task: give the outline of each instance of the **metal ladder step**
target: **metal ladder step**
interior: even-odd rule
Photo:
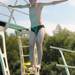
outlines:
[[[30,46],[19,46],[23,48],[28,48]]]
[[[31,55],[21,55],[24,57],[29,57]]]
[[[18,40],[19,40],[18,44],[19,44],[20,55],[21,59],[20,57],[21,63],[21,75],[40,75],[39,72],[40,71],[36,69],[34,73],[31,69],[30,71],[29,69],[31,65],[31,63],[30,62],[28,63],[26,62],[24,57],[28,57],[30,56],[28,52],[30,51],[26,52],[27,54],[25,56],[24,51],[23,47],[24,48],[28,48],[30,46],[26,45],[28,46],[24,45],[23,44],[23,40],[22,39],[26,36],[23,36],[22,34],[18,36]],[[30,61],[28,58],[26,59],[28,59],[27,62],[29,60]],[[24,33],[24,35],[25,35],[25,34]],[[21,35],[22,35],[22,36],[21,37]]]

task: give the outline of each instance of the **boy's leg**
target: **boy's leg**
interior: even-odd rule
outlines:
[[[35,43],[36,39],[35,41],[35,36],[34,32],[31,31],[30,34],[29,41],[29,45],[30,55],[31,65],[33,66],[35,64],[34,59],[34,47]]]
[[[38,33],[36,41],[37,48],[38,56],[38,65],[42,66],[41,65],[43,52],[42,49],[42,46],[44,38],[45,32],[45,28],[41,28]]]

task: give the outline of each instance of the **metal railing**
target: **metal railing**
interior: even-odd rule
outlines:
[[[69,71],[69,68],[74,69],[75,69],[75,66],[71,66],[67,65],[67,63],[64,56],[63,52],[75,53],[75,51],[70,50],[57,47],[51,46],[50,47],[51,49],[58,50],[60,52],[64,65],[60,64],[56,64],[56,66],[60,67],[65,68],[66,72],[67,75],[71,75]]]

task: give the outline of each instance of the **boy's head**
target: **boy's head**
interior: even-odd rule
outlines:
[[[37,0],[30,0],[28,1],[32,4],[37,2]]]

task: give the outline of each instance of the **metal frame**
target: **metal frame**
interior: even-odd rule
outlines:
[[[50,48],[58,50],[60,52],[64,65],[60,64],[56,64],[56,66],[60,67],[65,68],[66,72],[67,75],[70,75],[69,68],[74,69],[75,69],[75,66],[71,66],[67,65],[67,63],[64,56],[63,51],[65,52],[74,53],[75,53],[75,51],[70,50],[57,47],[51,46],[50,47]]]
[[[3,53],[0,48],[0,61],[2,68],[3,75],[10,75],[8,64],[6,51],[5,36],[5,33],[4,28],[0,26],[0,36],[2,37],[3,47]]]

